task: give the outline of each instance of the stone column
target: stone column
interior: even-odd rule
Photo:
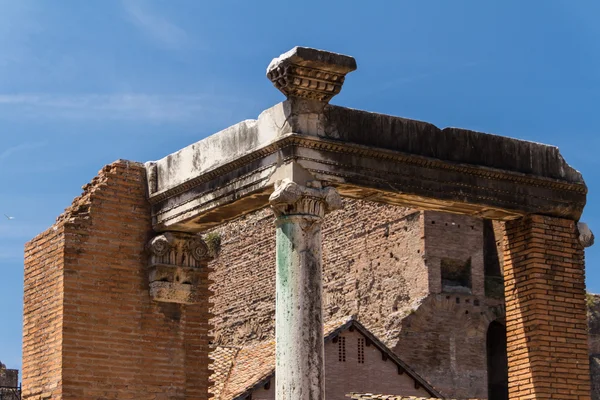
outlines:
[[[323,325],[322,310],[322,274],[321,229],[322,219],[327,212],[341,207],[341,200],[336,190],[330,187],[322,188],[320,183],[316,181],[307,182],[307,186],[302,186],[288,179],[276,183],[274,192],[269,199],[276,218],[276,348],[276,400],[321,400],[325,398]]]
[[[579,233],[575,221],[551,217],[535,215],[518,220],[506,222],[504,261],[504,267],[509,385],[509,399],[533,399],[590,400],[590,390],[584,261],[584,244],[579,241]]]

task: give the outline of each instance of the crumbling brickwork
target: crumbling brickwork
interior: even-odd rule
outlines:
[[[402,321],[400,337],[393,351],[439,390],[443,395],[454,398],[487,398],[486,334],[490,323],[495,320],[503,318],[504,313],[502,301],[461,294],[431,294],[415,311]]]
[[[327,215],[323,227],[324,303],[324,320],[332,320],[354,315],[383,341],[392,341],[398,336],[399,322],[419,299],[427,295],[428,283],[421,241],[422,233],[421,212],[410,209],[360,201],[344,200],[344,209]],[[270,338],[274,333],[275,285],[275,235],[274,218],[271,209],[263,209],[224,225],[216,230],[221,236],[222,248],[218,258],[212,264],[213,291],[215,339],[219,344],[245,344]]]
[[[401,321],[401,334],[393,350],[419,373],[431,382],[446,396],[461,398],[473,397],[482,398],[487,397],[486,336],[490,322],[504,319],[503,299],[486,298],[484,288],[485,273],[484,256],[484,220],[464,215],[425,211],[423,219],[425,256],[430,282],[430,295],[409,315]],[[448,259],[457,265],[466,266],[470,274],[468,287],[444,279],[443,265]]]
[[[274,217],[270,208],[257,211],[214,229],[221,239],[221,252],[201,275],[205,301],[193,305],[165,304],[152,301],[148,293],[147,257],[144,248],[152,233],[149,208],[144,185],[144,168],[137,164],[120,161],[105,167],[52,228],[32,240],[26,247],[23,382],[25,399],[80,399],[117,398],[156,399],[204,399],[208,397],[209,329],[214,323],[214,342],[225,344],[249,344],[274,337],[275,253]],[[323,224],[324,308],[326,321],[353,315],[445,395],[486,397],[485,333],[491,321],[504,319],[503,299],[485,297],[487,262],[503,252],[484,249],[498,245],[499,224],[492,224],[493,239],[486,245],[485,223],[475,218],[346,199],[343,209],[327,215]],[[569,308],[548,302],[555,314],[550,332],[556,339],[568,334],[581,342],[580,324],[568,329],[565,313],[579,312],[583,281],[583,251],[574,236],[574,222],[534,216],[526,226],[509,223],[504,263],[497,263],[511,280],[512,312],[517,309],[515,304],[535,309],[536,324],[546,306],[538,302],[531,306],[523,295],[537,288],[560,298]],[[450,286],[445,288],[442,264],[469,272],[467,291],[455,287],[463,275],[449,275]],[[574,361],[579,371],[569,382],[579,385],[572,398],[584,398],[585,370],[578,353]],[[530,238],[534,250],[539,240],[546,250],[541,260],[552,267],[549,272],[527,258]],[[513,366],[512,378],[543,382],[543,378],[525,377]],[[514,290],[521,276],[535,279],[519,290]],[[530,391],[545,387],[524,385],[519,390]],[[543,282],[528,273],[545,274]],[[513,352],[523,345],[512,341]],[[525,337],[516,331],[516,341]],[[209,301],[211,281],[214,295]]]
[[[578,239],[575,221],[534,215],[523,219],[506,222],[504,257],[504,269],[506,297],[507,342],[509,361],[510,398],[563,399],[590,400],[590,387],[585,293],[584,250]]]
[[[425,252],[430,280],[430,289],[431,293],[455,292],[482,297],[484,293],[483,220],[467,216],[430,211],[424,211]],[[448,282],[456,279],[456,273],[446,279],[443,272],[444,264],[461,266],[465,266],[468,271],[468,286],[464,285],[460,286],[458,282]]]
[[[125,161],[119,161],[105,167],[50,229],[27,244],[25,266],[25,316],[23,374],[24,399],[75,399],[79,400],[114,399],[206,399],[208,395],[208,302],[187,306],[152,302],[148,293],[147,256],[144,249],[151,234],[150,208],[147,201],[143,166]],[[207,290],[207,271],[202,279]]]
[[[465,397],[475,396],[487,397],[486,333],[491,321],[504,318],[503,299],[485,299],[484,292],[483,223],[481,219],[461,215],[417,210],[369,202],[345,199],[343,209],[326,216],[323,227],[324,313],[326,321],[354,315],[411,366],[446,395]],[[274,218],[271,210],[263,209],[217,228],[222,240],[222,252],[213,263],[214,315],[215,338],[218,343],[229,345],[248,344],[272,338],[274,333],[275,255]],[[443,259],[469,261],[473,295],[463,291],[443,293],[440,264]]]
[[[23,342],[23,367],[22,371],[23,399],[29,399],[61,398],[62,390],[63,309],[64,234],[64,220],[42,233],[25,245],[24,281]]]

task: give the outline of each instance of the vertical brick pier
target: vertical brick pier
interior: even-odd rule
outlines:
[[[509,359],[509,399],[572,399],[585,400],[590,399],[590,387],[586,315],[584,259],[584,250],[578,239],[576,223],[571,220],[535,215],[506,223],[504,267],[506,306],[508,361]]]

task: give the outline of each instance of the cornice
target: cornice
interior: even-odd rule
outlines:
[[[391,161],[428,169],[449,171],[483,178],[560,191],[575,193],[582,195],[588,194],[586,184],[562,181],[550,178],[534,176],[518,172],[501,170],[487,167],[468,165],[385,149],[369,147],[355,144],[338,142],[328,139],[291,134],[239,158],[204,173],[170,189],[164,190],[150,196],[149,199],[151,204],[156,204],[185,192],[201,184],[233,171],[250,163],[289,147],[305,148],[320,151],[324,151],[342,154],[355,155],[377,159]],[[328,162],[333,165],[343,165],[335,162]],[[328,163],[325,159],[319,162]]]

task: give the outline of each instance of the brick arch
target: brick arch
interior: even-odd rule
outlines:
[[[506,324],[504,320],[497,319],[489,323],[486,336],[486,355],[488,375],[487,384],[488,382],[488,400],[508,400],[508,369],[507,352],[506,329]]]

